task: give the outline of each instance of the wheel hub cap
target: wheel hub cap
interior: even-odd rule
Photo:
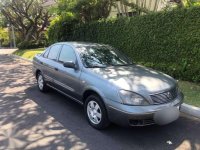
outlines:
[[[38,80],[38,84],[40,89],[42,90],[43,88],[43,82],[44,84],[43,77],[40,75],[39,74]]]
[[[91,122],[95,124],[99,124],[101,120],[102,115],[100,107],[95,101],[90,101],[87,106],[87,113],[89,118]]]

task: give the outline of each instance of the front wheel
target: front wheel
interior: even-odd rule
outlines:
[[[41,73],[38,73],[37,77],[37,81],[38,87],[41,92],[45,92],[49,89],[48,88],[44,79],[44,78]]]
[[[104,104],[100,97],[96,95],[92,95],[90,96],[86,99],[86,101],[84,107],[86,117],[91,126],[97,129],[103,129],[107,127],[108,127],[108,126],[110,122],[108,118],[106,109]]]

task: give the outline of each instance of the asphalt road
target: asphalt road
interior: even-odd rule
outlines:
[[[78,104],[58,93],[52,90],[49,93],[45,94],[39,92],[35,83],[35,79],[32,75],[31,68],[31,63],[16,59],[2,53],[0,56],[0,149],[4,150],[9,149],[64,149],[79,150],[83,149],[100,150],[123,150],[154,149],[162,150],[165,149],[188,149],[200,150],[200,120],[187,116],[182,114],[179,120],[171,124],[164,126],[152,125],[154,126],[125,128],[112,124],[107,130],[101,131],[96,130],[89,126],[83,114],[83,108]]]

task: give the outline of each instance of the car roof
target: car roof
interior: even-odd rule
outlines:
[[[66,44],[71,45],[75,47],[88,46],[104,46],[107,44],[103,44],[88,42],[77,42],[73,41],[75,42],[64,42],[54,43],[57,44]]]

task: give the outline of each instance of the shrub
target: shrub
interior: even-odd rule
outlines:
[[[8,29],[0,27],[0,47],[3,46],[1,47],[5,47],[9,46],[9,36]]]
[[[28,49],[39,48],[44,47],[46,43],[45,44],[45,40],[36,41],[32,40],[33,41],[24,41],[19,43],[18,46],[19,49]]]
[[[191,81],[200,81],[200,62],[199,64],[200,56],[200,7],[190,7],[192,8],[177,9],[172,11],[166,12],[161,12],[148,15],[127,18],[104,20],[76,26],[73,32],[67,33],[69,38],[65,39],[63,35],[63,37],[59,37],[59,39],[81,41],[86,41],[102,43],[109,44],[117,48],[121,51],[129,55],[134,61],[142,64],[149,67],[160,70],[179,79]],[[55,38],[54,41],[58,41]]]
[[[75,24],[78,23],[78,22],[75,17],[72,13],[66,12],[68,13],[62,13],[62,15],[61,16],[57,16],[56,18],[51,21],[50,26],[48,30],[48,36],[49,44],[50,44],[61,41],[68,40],[72,33],[74,28]]]

